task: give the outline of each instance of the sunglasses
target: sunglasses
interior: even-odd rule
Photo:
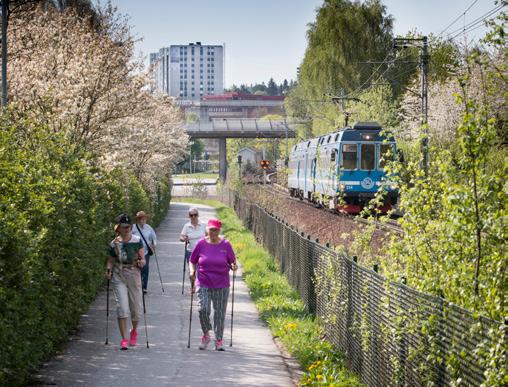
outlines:
[[[189,217],[196,217],[199,215],[197,214],[189,214]]]

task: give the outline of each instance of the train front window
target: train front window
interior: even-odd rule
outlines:
[[[393,159],[394,154],[393,150],[393,146],[390,144],[380,144],[379,149],[379,161],[378,168],[383,170],[388,160]]]
[[[375,167],[375,145],[373,144],[361,144],[361,169],[364,170],[373,170]]]
[[[355,144],[343,144],[342,147],[342,167],[347,170],[352,170],[357,169],[357,145]]]

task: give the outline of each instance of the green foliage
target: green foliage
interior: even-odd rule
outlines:
[[[94,157],[67,140],[63,134],[52,131],[40,124],[6,112],[1,118],[0,149],[0,288],[0,379],[0,385],[23,385],[33,370],[56,349],[79,320],[102,283],[106,243],[113,237],[112,220],[122,211],[133,213],[140,208],[153,210],[158,223],[169,202],[169,185],[162,183],[154,205],[134,176],[117,171],[108,175],[96,167]]]
[[[386,56],[392,45],[392,18],[385,16],[385,7],[377,0],[373,0],[361,3],[344,0],[325,0],[322,6],[317,10],[316,21],[310,25],[307,35],[309,43],[300,70],[299,87],[303,87],[308,97],[321,98],[325,92],[336,95],[354,90],[371,75],[370,68],[359,62],[372,61],[382,61]]]
[[[409,284],[421,290],[435,294],[443,293],[446,299],[463,307],[498,320],[503,319],[505,273],[507,264],[504,249],[507,234],[506,223],[506,187],[505,178],[508,166],[505,157],[501,164],[492,165],[496,147],[494,122],[486,116],[484,111],[478,110],[474,101],[466,101],[467,112],[457,132],[457,142],[455,148],[430,150],[429,178],[425,178],[417,162],[408,163],[409,176],[413,177],[409,183],[400,185],[401,199],[400,207],[406,213],[401,222],[405,232],[403,238],[394,244],[391,253],[396,261],[405,262],[397,271],[408,278]]]
[[[384,128],[390,129],[397,126],[399,124],[398,111],[398,105],[397,101],[393,99],[393,92],[391,86],[378,86],[376,87],[367,89],[359,95],[360,102],[352,102],[347,106],[347,110],[351,112],[351,119],[353,122],[360,121],[372,121],[377,122]]]

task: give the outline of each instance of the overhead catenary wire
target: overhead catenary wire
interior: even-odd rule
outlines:
[[[466,31],[459,33],[453,37],[448,39],[451,41],[455,39],[461,35],[468,33],[484,27],[486,27],[482,24],[472,28],[471,28]]]
[[[452,40],[459,36],[477,28],[476,27],[484,22],[489,18],[499,11],[504,7],[505,7],[506,3],[502,3],[484,14],[477,18],[460,28],[456,29],[451,32],[447,34],[448,40]]]
[[[462,17],[476,4],[478,0],[474,0],[472,4],[463,12],[447,26],[438,34],[438,36],[442,36],[443,33],[449,28],[457,22]]]
[[[367,85],[373,76],[379,71],[383,64],[390,63],[388,62],[387,61],[388,57],[392,54],[392,51],[389,51],[384,59],[379,64],[377,67],[371,74],[363,84],[353,91],[347,96],[352,97],[363,89],[365,85]]]

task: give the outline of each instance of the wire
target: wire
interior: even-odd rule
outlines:
[[[502,4],[498,6],[497,6],[489,11],[466,25],[451,32],[447,34],[449,38],[451,35],[452,37],[447,39],[452,40],[456,37],[468,31],[468,29],[472,28],[482,23],[487,19],[498,11],[502,9],[506,4]]]
[[[469,28],[469,29],[459,33],[454,36],[450,38],[449,37],[449,41],[453,40],[462,35],[466,33],[471,32],[480,28],[485,27],[483,24],[481,24],[473,28]]]
[[[453,21],[438,34],[438,36],[442,36],[443,33],[454,24],[463,16],[476,4],[478,0],[475,0],[470,6]]]
[[[371,74],[364,83],[352,92],[347,96],[353,96],[357,93],[362,90],[364,86],[368,83],[375,74],[377,72],[378,72],[382,65],[385,64],[388,58],[392,53],[391,49],[387,54],[385,58],[383,60]]]

